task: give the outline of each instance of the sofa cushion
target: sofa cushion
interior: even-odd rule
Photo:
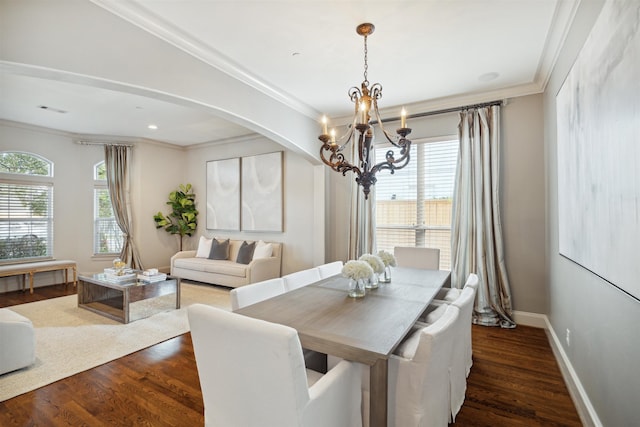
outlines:
[[[253,259],[268,258],[272,256],[273,248],[271,243],[265,243],[264,241],[260,240],[256,245],[253,255]]]
[[[211,262],[204,266],[204,271],[218,274],[231,276],[242,277],[246,277],[248,269],[248,265],[238,263],[233,261],[227,260],[216,260],[215,262]]]
[[[178,269],[184,269],[203,272],[239,277],[247,277],[248,265],[236,263],[236,262],[228,260],[216,260],[197,258],[183,258],[174,260],[174,267]]]
[[[211,251],[212,241],[214,239],[209,239],[203,236],[200,236],[199,242],[196,254],[195,256],[198,258],[208,258]]]
[[[209,256],[208,258],[214,260],[229,260],[229,239],[222,241],[217,240],[219,239],[213,239]]]
[[[253,257],[254,249],[255,251],[256,242],[248,243],[245,240],[240,247],[236,260],[236,262],[243,264],[248,264],[252,261]]]

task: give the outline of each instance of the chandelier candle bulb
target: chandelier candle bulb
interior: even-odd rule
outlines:
[[[400,127],[404,129],[404,128],[408,127],[406,125],[406,110],[403,108],[402,107],[401,114],[401,125]]]
[[[327,134],[327,117],[323,115],[322,120],[321,118],[322,126],[322,134],[325,135]]]
[[[337,144],[336,143],[336,131],[335,129],[331,129],[330,134],[330,143],[333,145]]]

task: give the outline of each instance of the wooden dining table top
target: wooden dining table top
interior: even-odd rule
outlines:
[[[312,350],[371,365],[381,358],[386,359],[394,350],[441,288],[450,282],[450,271],[393,268],[391,283],[381,283],[377,289],[367,290],[365,298],[352,298],[347,295],[348,279],[340,275],[333,276],[280,295],[235,311],[241,314],[271,322],[290,326],[297,330],[303,347]]]

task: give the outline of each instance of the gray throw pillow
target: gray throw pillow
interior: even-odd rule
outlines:
[[[245,241],[241,244],[236,261],[236,262],[242,264],[248,264],[252,261],[255,248],[256,242],[253,242],[249,244]]]
[[[213,239],[208,259],[219,260],[227,260],[229,257],[229,239],[222,241],[216,240],[218,239]]]

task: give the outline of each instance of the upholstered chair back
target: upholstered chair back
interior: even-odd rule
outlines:
[[[286,291],[288,292],[296,289],[310,284],[317,281],[322,280],[318,268],[311,268],[309,269],[303,270],[283,276],[284,283]]]
[[[437,270],[439,269],[440,255],[440,250],[436,248],[412,247],[394,247],[394,254],[398,267]]]
[[[205,406],[205,424],[212,426],[298,426],[301,422],[303,409],[310,399],[301,346],[296,330],[289,327],[262,321],[208,306],[196,304],[189,307],[188,313],[193,343]]]
[[[331,426],[362,427],[361,407],[360,365],[343,360],[324,375],[305,368],[301,345],[296,330],[286,326],[263,321],[202,304],[193,304],[188,309],[188,316],[205,409],[205,426],[267,426],[290,427],[327,427]]]
[[[339,274],[341,273],[343,266],[343,261],[336,261],[321,265],[317,267],[321,278],[322,279]]]
[[[281,294],[285,292],[284,283],[282,277],[268,280],[235,288],[230,291],[231,306],[233,311],[247,306]]]

